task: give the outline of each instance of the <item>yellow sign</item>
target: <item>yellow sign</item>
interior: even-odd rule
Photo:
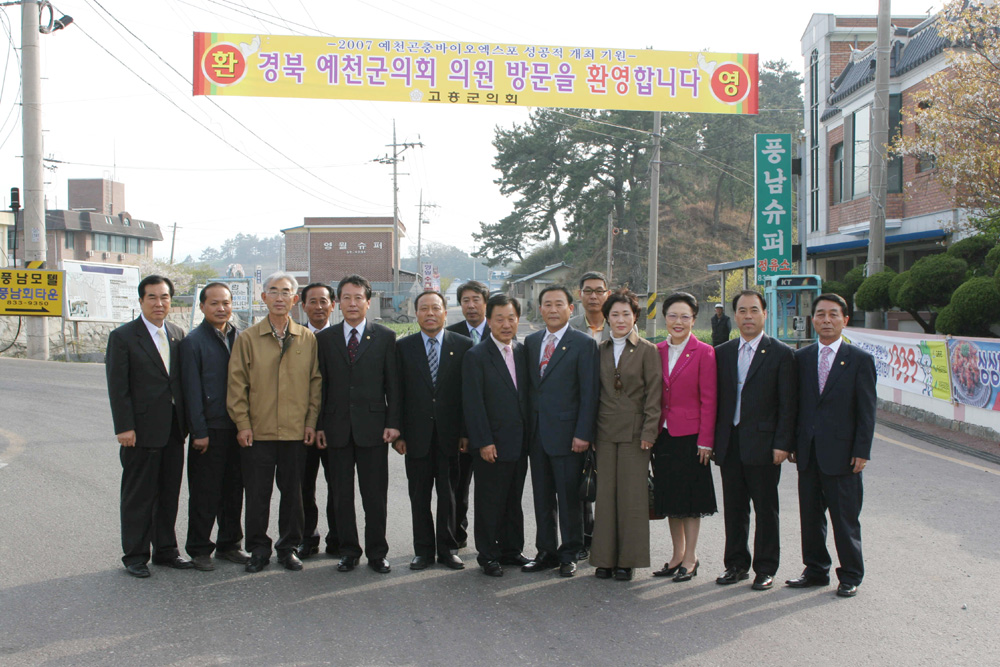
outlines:
[[[339,38],[217,33],[194,33],[194,95],[312,98],[411,102],[450,105],[546,107],[664,111],[695,113],[757,114],[758,104],[758,56],[754,54],[655,51],[588,47],[567,47],[390,39]]]
[[[31,316],[60,317],[63,313],[63,271],[31,269],[6,269],[0,269],[0,315],[11,316]]]

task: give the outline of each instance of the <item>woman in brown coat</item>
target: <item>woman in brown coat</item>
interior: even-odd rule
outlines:
[[[596,464],[599,475],[595,508],[595,525],[590,561],[598,578],[630,580],[636,567],[648,567],[650,562],[647,478],[651,449],[658,435],[662,384],[662,366],[656,346],[639,337],[634,327],[640,310],[636,295],[624,287],[612,293],[603,305],[604,318],[610,325],[612,337],[600,344],[600,401],[597,421]]]

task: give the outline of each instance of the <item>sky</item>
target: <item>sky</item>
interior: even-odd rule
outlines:
[[[435,0],[55,0],[55,13],[75,18],[69,28],[41,37],[44,154],[55,168],[45,172],[48,207],[66,208],[68,178],[108,178],[124,183],[126,208],[134,217],[160,224],[166,241],[155,246],[157,258],[169,257],[171,226],[177,223],[176,258],[194,257],[240,232],[269,236],[301,224],[305,216],[392,216],[392,167],[374,161],[391,152],[394,122],[397,141],[424,144],[405,151],[399,167],[399,213],[409,232],[401,247],[416,243],[416,222],[421,194],[426,205],[422,238],[472,251],[479,221],[495,222],[512,211],[513,203],[499,193],[492,141],[496,129],[526,121],[528,108],[497,109],[390,102],[192,96],[193,32],[213,32],[462,41],[692,51],[759,53],[761,61],[784,59],[801,72],[800,38],[813,13],[876,15],[879,0],[771,0],[765,4],[734,0],[674,1],[516,0],[494,3]],[[9,189],[22,183],[19,58],[21,7],[0,7],[0,19],[9,37],[0,97],[0,189],[6,207]],[[895,0],[892,15],[923,15],[941,8],[941,0]]]

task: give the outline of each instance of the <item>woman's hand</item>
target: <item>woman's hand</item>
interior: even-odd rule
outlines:
[[[698,447],[698,452],[699,462],[703,465],[709,465],[710,460],[712,452],[712,450],[707,448]]]

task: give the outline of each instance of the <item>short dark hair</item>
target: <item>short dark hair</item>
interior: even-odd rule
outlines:
[[[756,298],[760,301],[762,311],[766,312],[767,308],[766,302],[762,293],[756,290],[745,289],[736,294],[732,301],[732,308],[734,312],[737,310],[737,304],[740,298],[744,296],[752,296]]]
[[[568,305],[573,305],[573,298],[568,288],[560,284],[551,284],[542,289],[538,297],[539,307],[546,293],[553,291],[562,291],[566,296]]]
[[[419,302],[421,298],[429,294],[438,296],[442,303],[443,307],[447,308],[447,300],[445,296],[440,292],[431,290],[427,290],[416,295],[414,299],[414,309],[417,309],[419,306]]]
[[[606,276],[602,273],[595,271],[591,271],[584,274],[580,279],[579,284],[579,288],[582,290],[585,282],[589,280],[600,280],[604,282],[605,288],[609,287],[608,286],[608,282]]]
[[[686,292],[676,292],[665,297],[662,306],[662,310],[664,317],[669,307],[675,303],[682,302],[687,304],[691,309],[694,316],[697,316],[699,309],[698,302],[695,296]]]
[[[331,301],[335,301],[335,296],[334,291],[329,284],[321,282],[313,282],[304,287],[301,292],[301,299],[304,303],[306,299],[309,291],[314,288],[319,288],[321,287],[326,289],[328,293],[328,297]]]
[[[637,319],[639,316],[640,308],[637,295],[626,287],[621,287],[611,292],[602,307],[602,311],[606,320],[608,320],[611,309],[616,303],[627,303],[630,307]]]
[[[142,279],[138,286],[138,293],[140,300],[145,297],[145,289],[147,285],[163,284],[167,284],[171,299],[174,295],[174,286],[171,280],[164,276],[152,274]]]
[[[812,315],[814,315],[819,301],[827,301],[835,303],[840,307],[842,316],[846,316],[848,305],[845,299],[837,293],[824,293],[814,298],[812,306]]]
[[[472,291],[482,297],[484,301],[489,300],[489,291],[486,285],[478,281],[472,280],[460,285],[456,290],[457,300],[460,302],[465,291]]]
[[[366,300],[370,301],[372,292],[370,282],[362,276],[356,274],[352,274],[343,278],[338,284],[336,292],[337,299],[339,300],[341,296],[343,287],[347,284],[355,285],[364,289]]]
[[[504,307],[508,305],[513,305],[516,314],[519,318],[521,314],[521,308],[518,300],[514,297],[503,294],[496,294],[489,298],[486,303],[487,319],[490,318],[495,307]]]
[[[209,289],[220,287],[225,288],[229,293],[232,298],[232,291],[228,284],[221,282],[211,282],[202,288],[199,294],[199,303],[204,304],[207,298],[206,294]]]

